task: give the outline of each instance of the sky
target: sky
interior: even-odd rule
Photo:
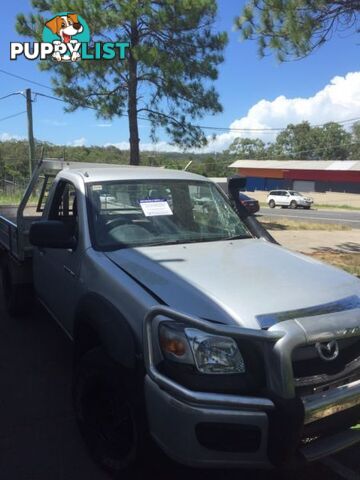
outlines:
[[[313,124],[322,124],[328,121],[341,121],[360,117],[360,71],[358,37],[348,32],[336,35],[324,46],[303,60],[279,64],[273,55],[259,59],[256,42],[240,42],[240,33],[233,30],[233,18],[240,13],[245,0],[218,0],[218,17],[215,28],[228,33],[229,41],[224,53],[225,61],[219,66],[219,77],[215,84],[223,109],[223,113],[207,116],[195,122],[206,126],[240,128],[283,128],[289,123],[295,123],[307,120]],[[34,132],[37,139],[65,145],[114,145],[124,149],[128,149],[128,126],[126,118],[119,118],[112,121],[106,121],[97,118],[92,110],[83,110],[65,114],[62,103],[37,96],[33,104]],[[13,0],[2,5],[3,16],[6,20],[0,30],[0,69],[51,87],[49,72],[39,72],[37,62],[20,58],[15,61],[9,59],[9,42],[30,40],[18,35],[15,29],[16,14],[31,11],[31,2],[27,0]],[[0,101],[0,140],[26,138],[27,131],[25,108],[25,98],[21,95],[16,95]],[[51,90],[6,75],[0,71],[0,98],[10,93],[21,92],[30,87],[33,91],[52,95]],[[237,136],[259,136],[265,141],[273,140],[273,134],[253,132],[247,135],[234,131],[220,134],[214,140],[209,129],[209,145],[202,150],[208,152],[219,152],[226,148]],[[152,150],[156,151],[175,150],[168,144],[170,140],[162,129],[157,132],[160,141],[153,145],[149,137],[150,129],[146,121],[140,120],[139,125],[142,150]],[[5,118],[18,113],[21,115],[11,118]]]

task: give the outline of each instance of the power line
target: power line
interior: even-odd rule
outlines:
[[[243,128],[221,127],[201,125],[193,125],[196,127],[206,130],[223,131],[256,132],[272,132],[281,131],[286,129],[286,127],[248,128]],[[21,76],[13,74],[2,69],[0,69],[1,73],[14,77],[42,87],[52,91],[53,89],[47,85],[40,83]],[[311,125],[314,127],[321,127],[327,124],[332,122],[341,124],[351,122],[359,121],[360,117],[356,117],[354,118],[337,121],[333,120],[322,124],[317,124]],[[92,109],[96,111],[100,111],[95,107],[85,104],[78,104],[79,107]],[[60,101],[64,103],[69,103],[64,100],[57,97],[51,96],[47,96],[49,98]],[[144,120],[150,120],[146,117],[138,117],[139,119]],[[123,114],[119,116],[127,116],[129,115]],[[47,95],[40,94],[45,97]]]
[[[6,75],[28,82],[41,87],[44,88],[48,89],[52,91],[52,88],[47,85],[37,82],[21,76],[8,72],[2,69],[0,69],[0,72]]]
[[[11,93],[2,97],[0,97],[0,100],[3,100],[13,96],[19,95],[23,94],[20,92],[15,92]]]
[[[26,109],[25,111],[20,112],[10,115],[6,117],[0,118],[0,122],[3,121],[19,116],[26,113]]]
[[[198,125],[193,126],[203,129],[209,129],[221,131],[228,131],[251,132],[256,132],[266,134],[271,134],[275,132],[284,131],[287,127],[266,128],[262,129],[252,128],[248,128],[239,129],[241,128],[221,127],[217,127]],[[34,94],[50,99],[64,103],[70,103],[58,97],[45,94],[38,92],[34,92]],[[97,108],[90,105],[80,103],[80,104],[75,105],[82,108],[88,108],[100,112]],[[335,122],[341,124],[341,123],[354,122],[360,119],[360,117],[356,117],[351,119]],[[147,117],[138,116],[138,120],[142,120],[151,121]],[[312,127],[319,127],[327,125],[325,124],[317,124]],[[122,114],[118,116],[128,117],[128,114]],[[326,123],[332,123],[331,121]]]
[[[34,91],[35,97],[36,99],[36,96],[39,96],[53,100],[68,104],[69,102],[65,100],[55,96],[49,95]],[[99,109],[91,105],[71,102],[71,104],[81,108],[86,108],[91,109],[99,113],[100,113]],[[137,118],[140,120],[144,120],[148,121],[150,120],[146,117],[138,116]],[[128,117],[128,114],[118,114],[118,116],[124,117]]]

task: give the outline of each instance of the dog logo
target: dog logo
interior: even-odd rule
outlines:
[[[76,62],[82,57],[79,51],[81,42],[89,43],[90,39],[90,35],[88,26],[82,17],[74,13],[67,13],[57,15],[50,20],[46,22],[43,34],[43,41],[51,43],[55,46],[59,46],[62,44],[66,46],[66,53],[62,55],[60,48],[55,50],[52,56],[56,61],[70,62]]]
[[[316,343],[315,347],[321,359],[325,361],[332,361],[336,359],[339,355],[339,346],[337,341],[336,340],[332,340],[332,341],[325,343]]]
[[[57,14],[49,20],[45,22],[42,34],[42,42],[10,42],[10,60],[17,60],[18,56],[23,56],[29,60],[52,60],[56,62],[76,62],[86,60],[112,60],[117,59],[121,61],[126,58],[127,50],[130,46],[130,41],[103,42],[95,41],[90,42],[91,38],[89,26],[82,16],[74,12],[62,12]]]

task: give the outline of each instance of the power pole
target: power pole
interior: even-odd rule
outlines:
[[[28,131],[29,153],[29,172],[31,177],[33,170],[35,166],[35,144],[33,130],[33,124],[32,105],[31,90],[29,87],[26,91],[26,105],[27,113]]]

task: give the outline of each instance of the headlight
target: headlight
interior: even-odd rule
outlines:
[[[206,374],[232,374],[245,373],[246,369],[244,360],[234,339],[228,337],[209,334],[193,328],[187,328],[174,322],[162,323],[159,330],[159,340],[161,349],[165,357],[170,360],[180,363],[193,364],[199,372]]]
[[[236,343],[232,338],[228,337],[218,336],[205,333],[196,329],[186,328],[185,332],[190,344],[194,357],[197,369],[203,373],[214,374],[245,373],[245,363]]]

